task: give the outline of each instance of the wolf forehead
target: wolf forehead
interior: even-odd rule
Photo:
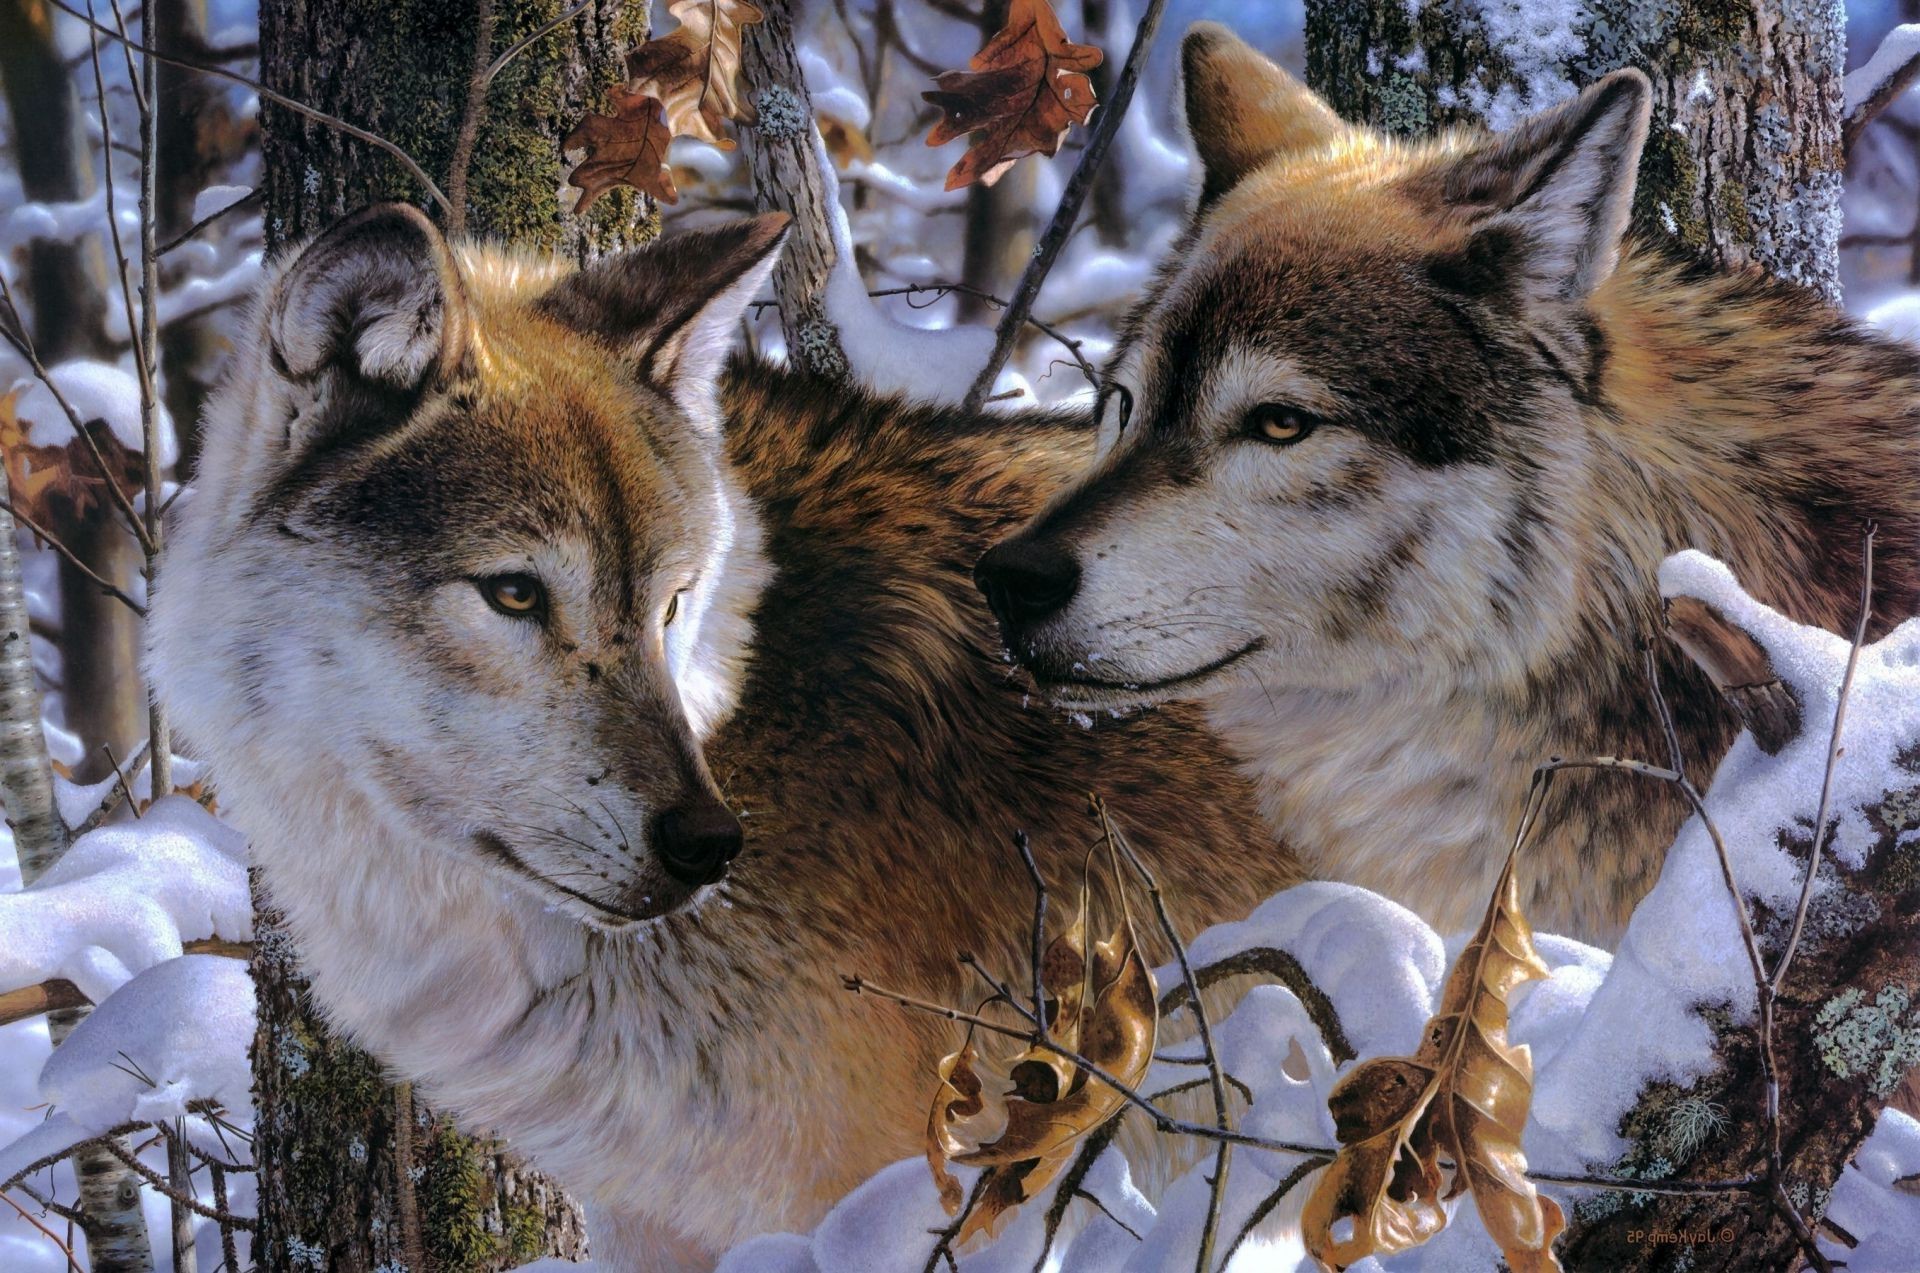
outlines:
[[[662,566],[709,521],[715,499],[712,458],[679,409],[615,358],[585,312],[557,315],[551,298],[566,276],[510,256],[476,248],[459,256],[466,335],[458,367],[417,393],[401,394],[342,375],[324,389],[320,409],[340,417],[317,428],[332,444],[318,446],[263,494],[262,512],[277,516],[297,505],[307,519],[404,558],[456,547],[466,554],[507,553],[564,539],[587,547],[596,564],[627,575]]]

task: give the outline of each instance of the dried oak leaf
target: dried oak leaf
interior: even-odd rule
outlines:
[[[969,61],[970,71],[947,71],[936,77],[937,90],[923,93],[923,98],[945,112],[926,140],[935,147],[966,134],[976,134],[972,146],[949,172],[944,187],[950,191],[975,182],[990,186],[1019,158],[1033,153],[1055,155],[1072,124],[1086,124],[1098,100],[1086,73],[1101,64],[1104,56],[1098,48],[1070,42],[1047,0],[1011,0],[1006,25]]]
[[[86,421],[87,432],[106,464],[105,475],[86,441],[78,437],[61,444],[37,444],[30,440],[32,423],[18,419],[15,395],[0,396],[0,447],[13,506],[42,527],[82,522],[98,510],[111,507],[110,482],[131,500],[144,489],[144,468],[140,452],[127,448],[102,420]]]
[[[956,1238],[963,1243],[982,1231],[991,1234],[1005,1217],[1045,1187],[1070,1158],[1080,1140],[1118,1112],[1126,1098],[1050,1049],[1033,1046],[1014,1059],[1007,1073],[1012,1089],[1004,1098],[1005,1125],[996,1139],[969,1149],[953,1127],[987,1113],[982,1084],[973,1067],[977,1058],[970,1037],[963,1049],[942,1061],[940,1088],[929,1124],[927,1155],[947,1213],[956,1214],[962,1205],[962,1191],[945,1166],[949,1161],[986,1169],[983,1191]],[[1127,917],[1108,939],[1086,946],[1088,892],[1083,882],[1079,912],[1071,926],[1050,943],[1042,959],[1042,991],[1048,998],[1049,1037],[1133,1087],[1142,1080],[1153,1056],[1158,1017],[1156,987]]]
[[[617,87],[612,94],[613,116],[589,115],[567,135],[562,144],[563,152],[583,152],[567,181],[582,192],[574,212],[583,214],[603,193],[624,184],[669,205],[677,202],[678,194],[666,159],[670,135],[658,98]]]
[[[643,42],[630,51],[627,58],[628,90],[657,98],[664,106],[667,125],[673,136],[688,136],[727,150],[736,145],[724,130],[725,120],[751,121],[757,117],[752,105],[740,95],[742,28],[765,20],[762,11],[747,0],[674,0],[667,9],[682,24],[668,35]]]
[[[1516,985],[1548,975],[1520,906],[1514,879],[1515,857],[1510,855],[1478,932],[1457,959],[1416,1055],[1373,1059],[1358,1066],[1334,1087],[1328,1099],[1341,1149],[1319,1180],[1300,1220],[1307,1249],[1326,1269],[1344,1269],[1362,1258],[1405,1250],[1428,1240],[1447,1224],[1441,1203],[1471,1189],[1482,1220],[1513,1273],[1547,1273],[1561,1268],[1550,1246],[1565,1224],[1561,1210],[1529,1182],[1520,1142],[1533,1091],[1530,1050],[1507,1041],[1507,996]],[[1350,1217],[1353,1231],[1344,1240],[1333,1237],[1333,1226]]]

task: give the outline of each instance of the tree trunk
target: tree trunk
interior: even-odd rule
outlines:
[[[831,234],[831,218],[812,101],[794,50],[790,0],[762,0],[763,21],[743,29],[742,84],[757,118],[738,127],[759,209],[787,211],[795,219],[772,278],[789,358],[798,366],[827,377],[847,374],[847,363],[838,333],[825,310],[825,285],[839,256]]]
[[[0,0],[0,83],[14,127],[14,156],[26,198],[49,202],[77,201],[94,191],[93,157],[74,80],[52,36],[52,10],[39,0]],[[24,881],[31,882],[66,849],[67,833],[52,805],[52,778],[41,728],[42,702],[28,657],[30,641],[12,517],[0,518],[0,612],[6,629],[3,726],[9,735],[0,761],[6,806]],[[112,742],[125,756],[142,731],[144,698],[138,691],[138,633],[131,614],[62,558],[59,568],[65,721],[90,747]],[[25,279],[33,342],[44,364],[107,353],[103,254],[97,238],[75,240],[34,239],[27,247]],[[74,1157],[91,1260],[96,1273],[140,1272],[153,1267],[138,1178],[112,1155],[98,1148]],[[138,570],[138,553],[109,510],[103,509],[80,525],[70,521],[56,528],[70,548],[106,577],[126,581]],[[57,1046],[86,1013],[75,1008],[48,1014],[50,1036]],[[104,757],[90,753],[85,768],[104,773]]]
[[[646,34],[646,5],[601,0],[517,54],[480,97],[483,111],[460,144],[475,66],[501,55],[562,11],[560,0],[399,0],[263,0],[260,13],[261,75],[268,86],[400,143],[445,188],[458,151],[464,152],[466,233],[583,258],[650,237],[658,225],[651,208],[624,190],[601,200],[586,218],[562,218],[560,138],[624,78],[624,50]],[[329,1035],[312,1009],[291,943],[256,883],[258,1029],[254,1049],[261,1226],[254,1249],[263,1267],[358,1271],[383,1267],[460,1271],[507,1268],[543,1253],[579,1259],[586,1247],[582,1214],[553,1182],[513,1162],[497,1144],[468,1137],[387,1083],[377,1061]],[[262,104],[263,207],[269,251],[280,251],[354,209],[381,199],[405,200],[439,213],[401,167],[383,153],[291,113]]]
[[[1627,0],[1582,0],[1548,38],[1514,17],[1531,9],[1474,0],[1307,0],[1308,81],[1344,115],[1399,134],[1416,134],[1459,121],[1504,128],[1523,113],[1550,105],[1612,70],[1631,65],[1649,73],[1656,108],[1635,198],[1635,227],[1647,241],[1664,243],[1723,267],[1754,263],[1837,301],[1844,26],[1840,6],[1769,0],[1684,0],[1664,7]]]

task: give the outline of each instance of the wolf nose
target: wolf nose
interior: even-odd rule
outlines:
[[[974,580],[1003,624],[1011,631],[1021,625],[1034,623],[1059,611],[1072,599],[1080,583],[1081,569],[1075,557],[1066,550],[1042,540],[1011,539],[990,548],[975,565]]]
[[[670,876],[680,883],[695,887],[713,883],[723,876],[729,863],[739,854],[743,841],[742,825],[732,813],[716,802],[671,809],[661,814],[656,823],[656,843],[662,863]]]

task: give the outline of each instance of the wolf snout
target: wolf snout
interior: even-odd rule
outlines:
[[[656,819],[654,841],[661,861],[668,874],[679,883],[695,888],[716,882],[724,876],[727,866],[739,853],[743,844],[743,831],[737,816],[716,801],[703,801],[665,811]]]
[[[1081,581],[1081,568],[1073,553],[1046,540],[1014,538],[994,546],[981,557],[974,571],[975,581],[1001,623],[1010,643],[1026,628],[1039,623],[1064,609],[1074,596]]]

